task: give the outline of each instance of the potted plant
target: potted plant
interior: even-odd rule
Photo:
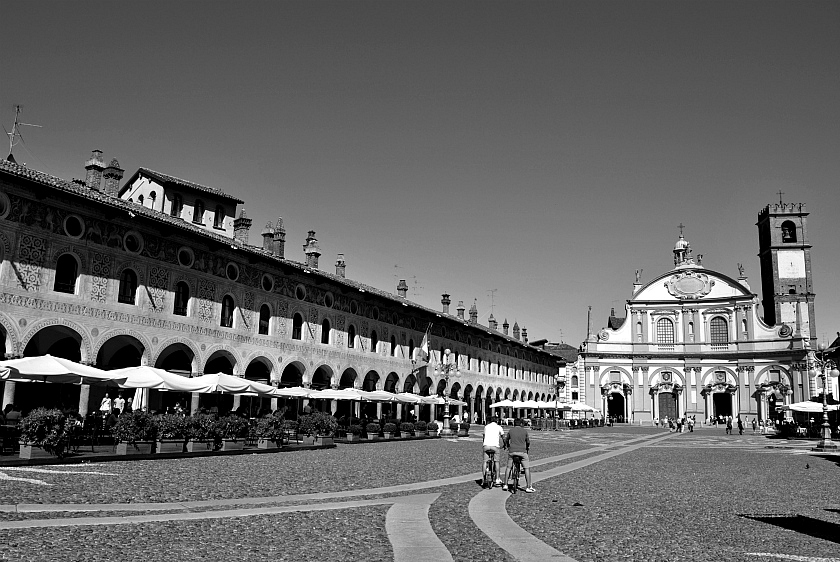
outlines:
[[[158,429],[157,434],[156,453],[180,453],[184,451],[184,447],[189,431],[189,423],[186,417],[178,414],[162,414],[155,417]]]
[[[406,438],[411,437],[415,430],[415,424],[408,422],[404,422],[400,424],[400,431],[401,437]]]
[[[157,425],[154,416],[142,410],[135,410],[120,415],[112,431],[113,436],[117,443],[115,451],[117,455],[144,454],[150,454],[153,446],[157,431]]]
[[[427,423],[424,421],[417,421],[414,425],[415,436],[423,436],[427,435]]]
[[[348,427],[346,437],[347,441],[351,442],[360,440],[360,437],[362,433],[362,426],[355,424],[353,424]]]
[[[470,427],[470,423],[464,422],[460,424],[458,430],[458,436],[461,437],[467,437]]]
[[[301,417],[298,426],[298,432],[304,436],[304,444],[327,445],[333,445],[333,433],[337,427],[337,421],[330,415],[323,412],[316,412]]]
[[[284,430],[284,420],[281,416],[269,415],[258,419],[254,428],[254,432],[257,439],[257,446],[261,449],[278,448],[282,446],[282,441]]]
[[[213,415],[204,413],[198,413],[187,418],[187,434],[188,440],[186,446],[188,452],[207,451],[211,451],[214,449],[217,436],[216,420]]]
[[[283,426],[283,438],[286,443],[290,442],[293,437],[297,443],[297,427],[298,425],[297,420],[285,420]]]
[[[383,427],[383,435],[384,439],[392,439],[395,431],[396,431],[396,425],[392,423],[385,423]]]
[[[371,422],[366,425],[366,432],[368,440],[374,440],[379,438],[380,427],[378,423]]]
[[[69,443],[68,421],[72,424],[73,420],[68,420],[61,411],[57,409],[37,408],[24,418],[21,423],[20,448],[19,456],[24,459],[41,458],[55,456],[60,458],[64,456]]]
[[[235,414],[231,414],[220,418],[214,424],[218,435],[221,440],[223,451],[238,450],[244,449],[245,439],[248,435],[249,431],[249,421]]]
[[[428,435],[433,436],[437,436],[437,432],[439,427],[437,423],[438,422],[433,421],[428,423],[426,427],[427,429]]]

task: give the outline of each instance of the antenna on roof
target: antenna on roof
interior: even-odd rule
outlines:
[[[487,292],[491,298],[491,314],[494,314],[495,310],[495,306],[494,301],[495,293],[499,290],[495,288],[487,290]]]
[[[15,107],[15,117],[12,131],[6,133],[9,137],[9,153],[6,159],[11,162],[16,162],[13,156],[13,149],[18,143],[17,139],[24,140],[19,128],[23,126],[43,127],[40,125],[24,123],[19,122],[19,115],[23,105],[18,104],[13,107]]]

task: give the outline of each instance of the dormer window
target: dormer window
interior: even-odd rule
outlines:
[[[196,224],[203,224],[204,206],[203,202],[200,200],[196,200],[194,205],[193,214],[193,218],[192,222]]]
[[[156,193],[157,192],[153,191],[149,194],[150,203],[150,207],[153,211],[154,210],[156,199]]]
[[[141,195],[139,195],[137,199],[137,203],[142,206],[144,205],[144,197],[141,193]]]
[[[223,206],[217,206],[215,210],[214,221],[214,228],[220,229],[224,229],[224,224],[225,212]]]
[[[176,194],[173,198],[170,212],[170,216],[175,217],[180,217],[183,205],[182,197],[180,195]]]

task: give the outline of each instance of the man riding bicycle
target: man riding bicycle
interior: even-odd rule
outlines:
[[[526,493],[532,493],[536,491],[531,485],[531,474],[528,454],[530,446],[530,439],[527,430],[522,427],[523,421],[519,418],[514,419],[514,426],[504,437],[504,446],[509,452],[508,468],[506,472],[505,484],[503,486],[503,491],[508,489],[508,483],[511,473],[513,467],[514,457],[519,457],[520,463],[525,472],[526,484]],[[513,485],[517,485],[516,481]]]
[[[503,429],[498,423],[500,419],[497,414],[485,427],[484,431],[482,465],[482,471],[484,471],[486,464],[486,457],[487,453],[492,451],[494,454],[494,462],[496,478],[495,485],[503,485],[500,476],[500,446],[505,434]]]

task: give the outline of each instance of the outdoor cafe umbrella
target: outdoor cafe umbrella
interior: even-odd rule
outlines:
[[[309,389],[301,387],[277,387],[279,388],[274,388],[271,394],[274,396],[285,398],[308,398],[312,391]]]
[[[776,408],[777,411],[783,411],[788,410],[797,412],[812,413],[822,413],[823,407],[821,403],[808,401],[802,402],[778,406]],[[838,405],[828,405],[826,410],[831,411],[838,410]]]
[[[401,398],[403,395],[380,390],[376,390],[374,391],[360,391],[363,399],[367,401],[378,402],[392,402],[397,401],[405,403],[415,403],[420,401],[418,400],[415,402]],[[409,396],[413,397],[414,395],[405,393]]]
[[[492,408],[515,407],[515,405],[512,401],[508,399],[505,399],[501,401],[490,405],[490,408]]]
[[[21,358],[0,362],[0,380],[35,382],[66,383],[95,385],[116,386],[126,380],[125,376],[106,371],[47,354],[43,356]]]
[[[197,392],[204,386],[199,382],[191,382],[196,380],[169,372],[163,369],[147,366],[135,366],[109,371],[113,374],[125,375],[127,380],[119,385],[123,388],[188,391]]]
[[[350,388],[343,389],[337,389],[313,390],[310,394],[310,398],[328,400],[344,400],[357,401],[362,399],[362,393],[358,390]]]

